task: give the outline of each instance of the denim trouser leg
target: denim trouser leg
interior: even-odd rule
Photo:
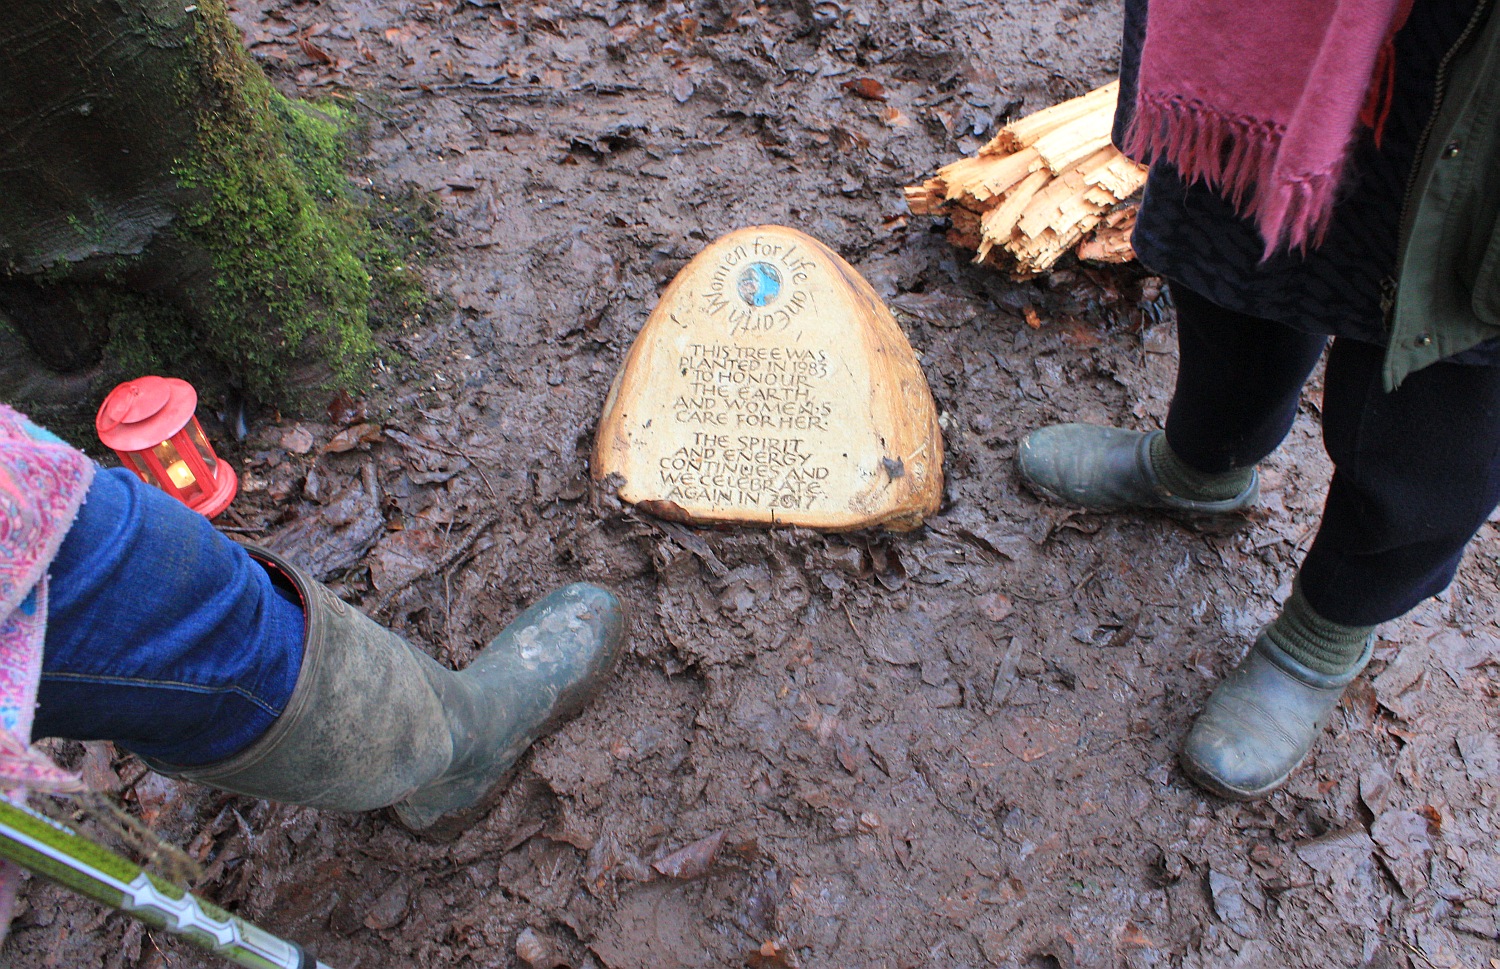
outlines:
[[[296,683],[302,659],[303,617],[299,604],[272,584],[267,573],[237,544],[218,533],[205,518],[121,469],[99,471],[50,571],[50,601],[35,736],[112,740],[139,754],[182,765],[202,765],[233,755],[260,737],[281,712]]]

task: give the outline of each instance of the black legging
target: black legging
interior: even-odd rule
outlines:
[[[1398,617],[1450,584],[1466,545],[1500,501],[1500,367],[1437,363],[1411,374],[1393,394],[1384,392],[1381,381],[1384,347],[1335,338],[1327,363],[1323,409],[1323,440],[1335,468],[1319,530],[1299,572],[1302,592],[1320,616],[1349,625],[1373,624]],[[1180,368],[1165,431],[1173,451],[1189,465],[1206,473],[1255,465],[1278,446],[1293,424],[1302,388],[1329,338],[1303,333],[1276,322],[1223,309],[1178,284],[1171,289],[1178,309]]]

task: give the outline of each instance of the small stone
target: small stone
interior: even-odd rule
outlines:
[[[393,928],[404,919],[408,905],[408,893],[404,884],[398,882],[379,897],[371,907],[362,922],[366,927],[375,930],[385,930]]]
[[[521,931],[515,945],[516,956],[530,969],[555,969],[560,966],[566,965],[567,961],[558,951],[558,947],[551,939],[528,926]]]

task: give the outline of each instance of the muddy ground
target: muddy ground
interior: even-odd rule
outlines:
[[[928,220],[907,218],[899,190],[981,143],[1005,117],[1082,93],[1111,76],[1121,15],[1117,2],[866,0],[515,3],[490,0],[239,0],[235,12],[253,52],[285,91],[353,103],[371,124],[358,180],[378,193],[429,192],[440,201],[439,251],[425,271],[439,303],[381,335],[389,351],[367,402],[338,405],[318,422],[258,414],[247,440],[224,449],[242,463],[246,488],[225,526],[291,554],[444,661],[461,666],[528,601],[576,578],[612,583],[633,608],[632,652],[609,691],[577,721],[537,746],[501,807],[452,845],[417,841],[382,817],[324,814],[174,784],[99,746],[82,755],[90,777],[203,862],[202,894],[308,946],[331,967],[1133,967],[1497,967],[1500,632],[1495,622],[1500,534],[1486,525],[1451,591],[1384,630],[1370,673],[1352,691],[1312,761],[1285,790],[1250,806],[1217,801],[1184,782],[1173,756],[1199,703],[1274,612],[1313,533],[1329,469],[1319,441],[1316,386],[1286,446],[1268,463],[1262,508],[1209,532],[1159,517],[1078,515],[1040,504],[1018,486],[1011,459],[1025,430],[1064,418],[1150,427],[1163,420],[1173,373],[1172,313],[1148,279],[1075,268],[1029,284],[970,269]],[[948,448],[946,505],[925,529],[905,535],[686,530],[640,517],[588,484],[588,450],[609,381],[665,282],[714,236],[760,222],[807,230],[854,262],[899,313],[944,416]],[[35,884],[0,960],[14,966],[198,967],[218,964],[90,905]]]

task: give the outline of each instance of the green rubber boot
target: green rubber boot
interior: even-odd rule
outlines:
[[[452,836],[494,803],[527,747],[580,711],[597,692],[622,653],[626,624],[623,606],[610,591],[576,583],[553,592],[522,613],[463,671],[453,672],[342,601],[300,569],[269,553],[252,549],[252,555],[279,581],[297,590],[306,618],[304,655],[298,681],[284,711],[261,738],[236,755],[211,765],[188,767],[151,763],[164,773],[238,793],[326,809],[363,811],[390,806],[408,828],[435,836]]]
[[[1017,461],[1022,476],[1030,487],[1048,499],[1100,511],[1134,508],[1160,509],[1201,514],[1223,514],[1247,508],[1258,500],[1259,478],[1251,469],[1248,482],[1239,493],[1225,499],[1205,500],[1173,493],[1153,470],[1151,454],[1153,441],[1165,433],[1161,431],[1142,432],[1084,424],[1072,423],[1044,427],[1028,435],[1018,448]]]
[[[1335,675],[1321,673],[1292,658],[1263,632],[1247,655],[1214,690],[1187,737],[1179,759],[1188,777],[1203,788],[1228,799],[1245,800],[1263,796],[1283,784],[1310,752],[1349,683],[1366,667],[1373,651],[1374,635],[1370,635],[1352,669]]]

